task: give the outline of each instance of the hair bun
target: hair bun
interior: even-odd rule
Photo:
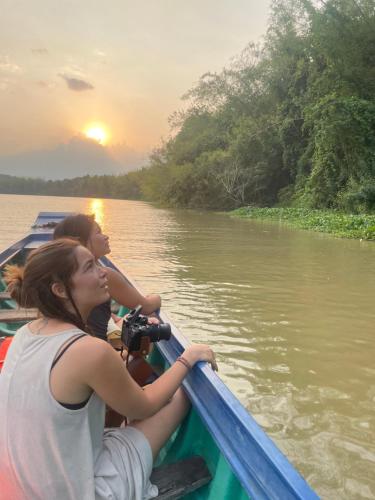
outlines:
[[[4,275],[4,279],[7,284],[7,289],[12,297],[19,305],[23,305],[22,302],[22,287],[24,275],[24,268],[16,265],[8,265],[5,269]]]

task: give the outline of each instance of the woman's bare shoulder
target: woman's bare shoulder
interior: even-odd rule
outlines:
[[[99,364],[106,363],[109,359],[113,359],[115,352],[109,344],[103,340],[90,335],[86,335],[76,342],[68,349],[81,365],[81,366],[89,364]]]
[[[121,291],[122,290],[128,292],[134,289],[133,287],[122,274],[118,271],[112,268],[106,268],[106,269],[109,287],[110,287],[110,293],[116,291],[116,289]]]

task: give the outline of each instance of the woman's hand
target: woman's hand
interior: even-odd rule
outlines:
[[[156,317],[152,316],[150,316],[149,315],[148,320],[147,322],[150,326],[151,324],[156,325],[160,324],[160,320]]]
[[[218,367],[216,362],[215,355],[211,348],[207,345],[203,344],[191,344],[183,353],[183,357],[188,361],[191,366],[194,366],[195,363],[199,361],[204,361],[208,362],[211,366],[213,370],[218,371]]]

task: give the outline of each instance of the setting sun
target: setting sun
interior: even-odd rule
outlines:
[[[86,128],[84,133],[87,138],[94,140],[100,144],[105,145],[108,141],[109,136],[108,132],[105,127],[101,125],[95,124],[96,125],[91,125]]]

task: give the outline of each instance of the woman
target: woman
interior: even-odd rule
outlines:
[[[155,382],[142,390],[130,377],[119,354],[106,343],[85,333],[86,320],[92,308],[109,298],[107,270],[99,266],[90,252],[76,241],[62,239],[48,243],[29,254],[24,271],[16,267],[10,268],[6,276],[11,295],[22,307],[37,307],[42,317],[19,329],[10,347],[0,378],[0,498],[16,500],[25,499],[72,499],[76,500],[117,498],[138,500],[155,497],[158,490],[149,483],[153,459],[187,413],[189,405],[180,385],[190,368],[198,361],[208,361],[216,369],[213,352],[208,346],[195,344],[188,347],[180,358]],[[104,430],[105,403],[133,421],[125,428]]]
[[[103,234],[100,227],[96,222],[93,215],[77,214],[67,217],[56,226],[54,232],[54,239],[62,238],[66,237],[71,238],[77,238],[83,246],[89,249],[96,259],[99,259],[110,252],[109,237]],[[160,308],[161,304],[161,299],[159,295],[152,294],[145,297],[141,294],[118,272],[111,268],[106,268],[107,272],[108,289],[110,297],[120,304],[132,309],[138,305],[142,305],[142,313],[148,315]],[[107,332],[108,322],[111,317],[110,302],[109,300],[95,308],[89,316],[88,323],[94,335],[105,340],[107,339]]]

